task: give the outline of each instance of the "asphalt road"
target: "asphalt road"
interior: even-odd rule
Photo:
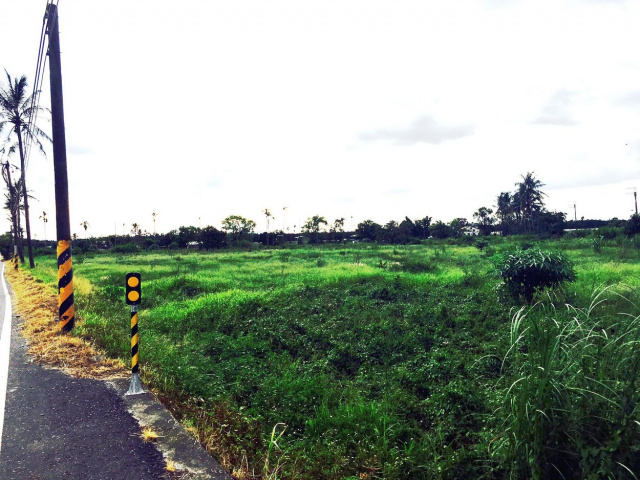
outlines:
[[[184,478],[201,479],[231,479],[184,431],[151,394],[124,397],[128,382],[110,382],[73,378],[61,372],[31,363],[26,353],[26,344],[19,332],[20,319],[13,316],[3,424],[0,448],[0,480],[48,480],[69,479],[98,480]],[[134,418],[132,411],[152,413],[147,419],[168,444],[167,456],[179,465],[191,463],[190,474],[167,474],[165,459],[156,445],[141,440],[139,418]],[[0,287],[0,317],[4,317],[5,297]],[[2,379],[2,356],[6,356],[6,351],[0,351],[0,383]],[[10,322],[3,318],[2,337],[7,333],[4,328]],[[9,343],[5,338],[0,344],[0,348]],[[4,390],[0,384],[0,396]]]

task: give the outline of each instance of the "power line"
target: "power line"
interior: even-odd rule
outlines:
[[[39,79],[41,75],[42,63],[44,49],[46,25],[46,13],[45,15],[42,24],[37,63],[36,66],[36,70],[33,83],[33,91],[31,95],[31,102],[28,121],[28,127],[34,124],[37,118],[35,116],[34,118],[36,107],[39,103],[38,98],[38,91]],[[26,138],[25,151],[25,169],[27,164],[30,153],[31,142],[30,138]]]
[[[59,0],[52,1],[47,0],[45,7],[45,14],[43,17],[36,69],[33,86],[33,91],[31,97],[31,103],[29,112],[28,129],[37,128],[36,125],[40,108],[40,99],[44,77],[44,72],[46,68],[47,59],[46,44],[48,39],[46,30],[48,6],[53,3],[57,6]],[[25,144],[25,170],[27,167],[31,150],[32,140],[32,136],[27,136]]]
[[[29,116],[27,125],[30,130],[37,120],[37,112],[39,105],[39,93],[41,89],[41,84],[42,72],[44,68],[44,62],[46,62],[45,48],[46,28],[46,13],[45,13],[42,24],[36,68],[33,84],[33,91],[31,95],[31,104],[29,110]],[[31,139],[29,135],[25,140],[25,169],[28,164],[31,148]],[[47,10],[48,6],[45,7]]]

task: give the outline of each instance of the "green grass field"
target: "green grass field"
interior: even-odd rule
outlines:
[[[201,431],[201,439],[217,450],[217,456],[240,477],[296,479],[549,478],[556,470],[568,478],[600,478],[598,471],[619,479],[640,467],[638,393],[635,376],[640,336],[637,328],[640,251],[630,242],[613,242],[595,250],[590,239],[563,239],[540,244],[543,249],[566,252],[576,266],[577,282],[546,297],[545,305],[523,310],[502,292],[492,257],[510,245],[497,237],[483,253],[474,247],[445,244],[406,246],[353,245],[246,251],[146,253],[137,255],[87,254],[75,259],[74,271],[79,287],[75,298],[82,319],[74,334],[89,337],[114,357],[129,359],[129,314],[124,299],[124,276],[132,270],[142,273],[143,297],[140,313],[140,359],[144,379],[159,390],[186,423]],[[34,275],[53,284],[56,277],[55,258],[38,257]],[[601,302],[589,309],[594,293],[605,287]],[[591,409],[605,408],[597,421]],[[623,366],[629,373],[615,375]]]

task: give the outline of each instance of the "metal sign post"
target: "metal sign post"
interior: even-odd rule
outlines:
[[[139,371],[138,322],[138,306],[141,300],[141,277],[139,273],[128,273],[126,276],[126,301],[131,307],[131,350],[132,362],[131,367],[132,371],[132,375],[130,387],[125,395],[133,395],[146,393],[143,388],[139,375]]]

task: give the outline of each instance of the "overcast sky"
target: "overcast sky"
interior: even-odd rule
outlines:
[[[109,0],[59,0],[59,7],[72,232],[84,237],[80,222],[89,221],[89,236],[128,232],[134,222],[153,232],[152,213],[157,213],[158,233],[185,225],[216,226],[231,213],[254,219],[265,230],[265,207],[276,217],[270,228],[298,229],[307,217],[318,214],[330,220],[345,216],[347,228],[369,218],[379,223],[428,216],[448,222],[456,217],[470,218],[480,206],[494,207],[498,193],[510,190],[530,170],[545,184],[547,208],[572,214],[575,202],[578,218],[628,218],[634,211],[633,187],[640,187],[640,1],[616,0],[232,0]],[[0,0],[0,67],[33,80],[46,0]],[[43,238],[42,210],[48,213],[47,238],[56,236],[52,159],[32,153],[27,174],[28,185],[37,201],[32,201],[32,230],[37,238]],[[41,104],[48,106],[48,69]],[[0,229],[9,230],[3,214]]]

